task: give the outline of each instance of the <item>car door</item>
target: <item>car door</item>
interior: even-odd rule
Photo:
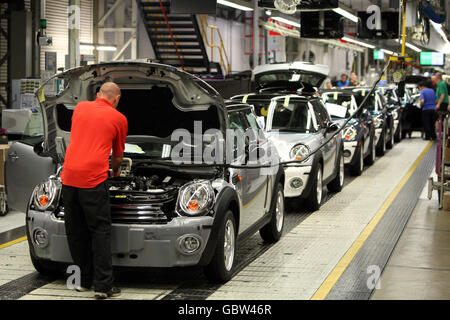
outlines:
[[[260,168],[240,168],[238,169],[231,169],[230,182],[235,184],[235,188],[241,199],[241,212],[239,230],[240,234],[250,227],[261,218],[262,218],[265,212],[265,207],[267,184],[267,176],[262,176]],[[230,125],[230,129],[237,135],[239,131],[244,132],[251,128],[246,115],[251,110],[247,108],[246,109],[228,111],[228,117]],[[238,163],[244,166],[243,154],[238,154],[238,139],[239,135],[233,137],[233,151]],[[251,139],[245,139],[245,145],[249,148],[257,142]],[[248,165],[255,166],[255,162]],[[236,179],[239,175],[240,179]]]
[[[5,166],[5,181],[7,197],[7,203],[10,210],[16,210],[25,212],[32,192],[35,186],[43,181],[56,172],[56,166],[52,158],[48,157],[42,157],[36,154],[33,149],[35,144],[42,143],[44,137],[35,137],[13,143],[8,151]]]
[[[335,132],[328,132],[327,129],[331,120],[327,111],[323,104],[319,99],[310,101],[314,111],[321,136],[321,144],[330,138]],[[334,172],[336,159],[336,149],[337,140],[334,136],[322,149],[323,159],[324,157],[323,178],[324,180],[331,176]]]

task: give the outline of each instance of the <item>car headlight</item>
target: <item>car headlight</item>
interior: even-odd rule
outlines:
[[[352,126],[349,127],[345,128],[343,132],[343,136],[344,140],[349,141],[354,140],[357,134],[357,130]]]
[[[382,124],[382,120],[381,119],[377,117],[378,118],[374,118],[374,124],[375,128],[379,128]]]
[[[200,180],[189,183],[181,187],[179,191],[177,207],[177,211],[181,213],[191,216],[196,216],[204,214],[210,211],[214,203],[214,190],[212,187],[210,182],[205,180]]]
[[[49,179],[49,180],[36,186],[33,192],[33,202],[35,209],[42,211],[49,209],[54,209],[59,199],[61,188],[61,182],[57,179]]]
[[[394,120],[397,120],[398,118],[398,112],[397,111],[393,111],[392,114]]]
[[[310,150],[309,149],[306,145],[300,144],[293,147],[290,152],[290,158],[294,160],[304,160],[308,158],[310,154]]]

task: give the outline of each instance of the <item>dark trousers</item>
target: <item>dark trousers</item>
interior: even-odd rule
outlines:
[[[430,138],[432,139],[436,139],[435,126],[436,117],[436,113],[435,110],[424,110],[426,111],[422,111],[422,116],[424,131],[425,135],[425,139],[429,140]]]
[[[81,270],[81,286],[89,288],[93,283],[95,292],[106,292],[111,289],[113,282],[113,275],[111,249],[111,220],[109,194],[106,183],[104,182],[93,188],[79,188],[63,185],[62,192],[65,216],[65,225],[68,242],[73,261]]]

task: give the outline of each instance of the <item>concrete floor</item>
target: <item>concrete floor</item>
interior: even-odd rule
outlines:
[[[421,300],[437,299],[450,300],[450,211],[439,210],[439,206],[436,191],[433,192],[433,197],[430,201],[426,196],[427,187],[425,187],[413,213],[397,244],[385,269],[380,280],[380,289],[375,290],[371,299],[376,300],[416,299]]]
[[[256,233],[238,251],[239,272],[228,282],[220,287],[209,284],[199,270],[168,270],[134,274],[119,279],[117,284],[122,288],[122,295],[116,299],[146,299],[181,298],[220,299],[274,299],[285,300],[310,299],[375,215],[426,146],[427,142],[418,138],[404,140],[366,169],[360,177],[348,179],[342,192],[328,196],[321,209],[313,213],[297,210],[286,214],[285,232],[279,243],[267,246]],[[423,193],[411,218],[390,259],[381,279],[381,288],[375,292],[372,299],[449,299],[450,267],[450,227],[449,212],[438,212],[436,200],[428,200]],[[23,278],[36,275],[29,256],[27,241],[0,249],[0,291],[14,280],[24,284]],[[64,278],[40,286],[18,297],[26,300],[53,299],[92,299],[93,292],[80,293],[67,289]],[[22,213],[14,213],[0,219],[1,230],[16,227],[24,222]]]

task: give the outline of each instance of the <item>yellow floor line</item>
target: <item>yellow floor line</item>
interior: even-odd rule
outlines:
[[[420,163],[422,159],[431,147],[432,142],[429,142],[425,149],[413,164],[409,170],[383,204],[376,214],[362,232],[338,263],[312,297],[311,300],[324,300],[346,269],[357,253],[374,229],[396,197]]]
[[[26,236],[19,238],[3,244],[0,244],[0,249],[2,249],[15,244],[26,240],[27,238],[27,236]]]

